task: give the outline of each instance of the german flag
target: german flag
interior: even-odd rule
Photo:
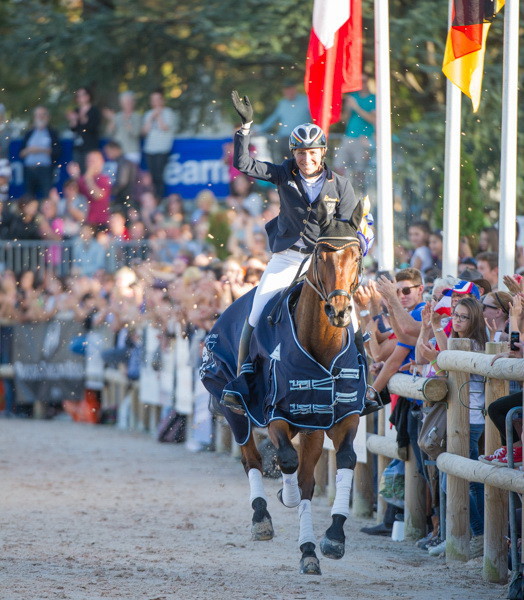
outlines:
[[[487,37],[492,20],[504,4],[505,0],[454,0],[452,14],[452,25],[448,33],[442,69],[447,78],[472,100],[473,112],[477,111],[480,103],[484,58]]]

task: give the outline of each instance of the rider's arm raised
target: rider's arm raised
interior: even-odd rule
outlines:
[[[252,157],[249,150],[250,142],[250,137],[249,130],[244,133],[243,128],[236,132],[234,139],[234,150],[233,163],[234,167],[247,175],[255,178],[269,181],[278,186],[286,180],[286,170],[281,166],[268,162],[260,161]]]

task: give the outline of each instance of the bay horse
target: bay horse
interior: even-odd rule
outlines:
[[[344,524],[349,515],[349,502],[356,456],[353,446],[362,406],[337,421],[329,429],[301,428],[280,417],[268,423],[268,435],[276,449],[277,461],[283,475],[283,487],[277,497],[287,507],[298,507],[300,531],[299,537],[300,559],[300,573],[321,575],[320,563],[316,553],[316,539],[313,532],[311,505],[315,485],[314,470],[323,450],[324,430],[332,441],[336,452],[337,475],[336,480],[336,494],[331,513],[332,521],[319,546],[324,557],[339,559],[345,554]],[[323,229],[315,245],[293,316],[297,338],[302,348],[326,370],[349,343],[348,327],[351,323],[351,298],[358,286],[361,275],[363,253],[355,224],[333,220],[327,230]],[[273,538],[273,527],[262,482],[262,460],[250,429],[248,439],[241,447],[241,460],[250,483],[252,515],[252,535],[254,540],[268,540]],[[298,453],[291,441],[297,434],[300,438]]]

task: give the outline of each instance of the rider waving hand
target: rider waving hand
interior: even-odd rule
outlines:
[[[250,128],[253,121],[253,109],[247,96],[241,98],[237,91],[232,91],[232,102],[242,121],[242,125],[234,139],[234,166],[249,176],[271,182],[277,186],[280,199],[280,214],[266,225],[272,256],[258,286],[251,311],[241,336],[238,361],[239,368],[248,355],[250,336],[267,302],[276,294],[290,285],[301,263],[312,251],[320,231],[317,219],[317,208],[324,202],[327,213],[338,219],[351,221],[354,212],[360,217],[362,209],[349,180],[331,171],[325,163],[327,144],[326,136],[319,126],[308,123],[296,127],[290,135],[289,147],[293,157],[279,165],[254,159],[249,154]]]

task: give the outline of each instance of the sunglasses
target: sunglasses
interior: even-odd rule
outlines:
[[[454,319],[460,322],[465,322],[469,320],[470,320],[470,316],[464,314],[452,313],[452,319]]]
[[[404,288],[397,289],[397,295],[399,295],[401,294],[405,296],[409,295],[411,293],[411,289],[421,287],[418,285],[411,285],[413,286],[402,287]]]

